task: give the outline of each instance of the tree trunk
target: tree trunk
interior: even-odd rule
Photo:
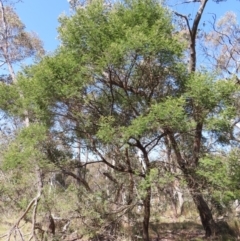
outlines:
[[[148,187],[146,191],[146,195],[143,201],[144,207],[144,217],[142,225],[143,225],[143,240],[146,241],[150,241],[149,234],[149,225],[150,215],[151,199],[151,187]]]
[[[195,172],[188,172],[187,169],[183,169],[183,171],[185,175],[191,195],[199,213],[202,225],[205,231],[205,235],[206,237],[215,236],[217,233],[217,226],[213,218],[212,213],[207,203],[204,199],[200,190],[199,185],[197,179],[194,178],[195,174]]]
[[[196,177],[195,169],[190,170],[185,167],[182,170],[184,174],[191,195],[199,213],[202,225],[205,231],[205,235],[206,237],[215,236],[217,233],[217,226],[213,218],[212,213],[207,203],[204,199],[200,190],[199,183]]]
[[[198,193],[199,194],[192,194],[193,199],[196,206],[200,215],[201,221],[203,226],[205,230],[205,235],[206,237],[215,236],[217,233],[217,226],[213,218],[212,213],[203,197],[202,198],[202,194]]]
[[[175,139],[173,134],[169,131],[169,137],[173,147],[175,154],[176,155],[178,164],[181,169],[183,173],[192,197],[195,204],[198,210],[201,220],[203,226],[205,230],[205,234],[207,238],[208,237],[216,235],[217,231],[217,226],[213,218],[212,213],[206,202],[203,197],[200,190],[201,190],[200,186],[196,177],[196,170],[198,163],[199,156],[201,143],[201,139],[202,123],[198,123],[196,127],[194,146],[194,151],[193,152],[194,154],[192,160],[188,160],[187,162],[183,159],[178,145]]]

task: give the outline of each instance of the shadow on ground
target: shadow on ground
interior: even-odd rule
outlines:
[[[232,241],[239,240],[235,232],[231,229],[227,223],[228,222],[222,221],[218,222],[217,224],[219,228],[219,234],[217,237],[206,239],[205,236],[205,232],[200,224],[193,222],[189,221],[187,222],[181,222],[167,223],[151,224],[151,241],[199,241],[203,240],[224,241]]]
[[[152,224],[151,225],[150,224],[152,241],[180,241],[187,240],[185,241],[196,240],[200,240],[204,238],[204,231],[201,225],[197,223],[192,222],[188,221],[190,222],[184,222],[166,223],[162,223],[156,224],[158,223]]]

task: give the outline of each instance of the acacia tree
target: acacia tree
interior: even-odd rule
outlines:
[[[204,124],[205,120],[208,116],[204,113],[203,114],[200,112],[210,112],[215,111],[215,109],[221,99],[216,98],[216,102],[211,106],[205,107],[203,106],[198,109],[198,106],[192,113],[192,118],[196,123],[195,130],[190,132],[195,132],[195,134],[189,133],[189,135],[179,135],[182,137],[175,138],[175,131],[172,131],[167,128],[161,133],[163,137],[167,133],[172,147],[175,153],[179,167],[183,172],[186,176],[186,179],[189,180],[188,178],[192,179],[196,179],[195,169],[196,169],[198,165],[199,159],[204,154],[201,149],[204,142],[202,135],[204,128]],[[203,225],[206,231],[206,237],[216,233],[216,226],[212,216],[211,211],[208,206],[201,193],[196,181],[193,183],[188,181],[189,188],[192,192],[193,199],[199,211]],[[186,17],[179,15],[186,19],[188,29],[190,37],[189,42],[190,57],[189,58],[189,65],[188,72],[193,76],[196,71],[196,46],[198,26],[207,3],[207,1],[200,1],[199,9],[193,21],[192,28]],[[200,85],[210,85],[209,87],[211,90],[211,79],[210,83],[202,81],[198,73],[196,76],[197,81],[192,79],[196,78],[194,77],[190,77],[196,86],[190,86],[190,92],[198,88],[206,90],[206,89]],[[188,156],[191,152],[192,157],[187,159],[181,150],[183,148],[190,149]],[[233,89],[232,87],[228,87],[230,88],[229,96],[226,98],[230,98],[230,94]],[[194,110],[194,101],[190,104],[192,105],[190,109],[193,108]],[[181,143],[179,147],[179,141],[187,142],[185,144]],[[230,82],[228,86],[233,86]],[[222,91],[225,91],[226,85]],[[229,123],[226,123],[226,126],[229,126]],[[232,115],[230,112],[229,119]],[[222,129],[222,131],[226,131],[226,129]],[[137,128],[134,128],[135,133]],[[208,96],[212,98],[211,94]],[[191,138],[193,134],[194,138]],[[204,77],[207,79],[209,77]],[[199,82],[199,87],[197,82]],[[206,103],[201,103],[204,105]],[[230,121],[230,119],[225,121]],[[188,89],[183,90],[187,91]],[[191,169],[191,172],[188,170]],[[216,86],[212,87],[215,88]]]
[[[118,4],[110,7],[99,0],[90,4],[84,9],[79,9],[74,17],[61,19],[62,26],[59,30],[62,41],[62,46],[53,57],[47,57],[36,66],[26,70],[26,75],[19,75],[18,84],[25,98],[23,102],[28,103],[28,112],[32,118],[50,125],[55,136],[64,137],[70,146],[81,139],[86,148],[100,160],[116,171],[136,176],[145,179],[143,201],[144,208],[143,227],[143,240],[149,240],[148,232],[150,213],[151,184],[149,180],[151,173],[151,165],[150,154],[165,135],[155,126],[148,130],[143,130],[140,123],[139,128],[132,128],[131,123],[136,117],[147,114],[152,103],[156,103],[169,94],[173,95],[180,86],[183,77],[178,64],[182,49],[180,45],[172,34],[172,27],[170,15],[156,1],[130,1],[123,4]],[[113,125],[116,131],[109,131],[109,124]],[[135,157],[137,150],[140,154],[139,160]],[[132,198],[130,197],[126,204],[131,204]],[[32,83],[36,88],[32,94]],[[135,164],[139,161],[143,166]],[[142,21],[142,15],[145,15],[144,21]]]

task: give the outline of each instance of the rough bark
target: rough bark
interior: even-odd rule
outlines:
[[[151,187],[148,187],[146,191],[146,195],[143,201],[144,211],[144,216],[142,225],[143,229],[143,240],[146,241],[150,241],[149,232],[149,223],[150,217],[151,201]]]
[[[196,181],[196,176],[195,169],[190,169],[184,168],[182,170],[184,174],[191,195],[200,217],[202,225],[205,231],[205,235],[206,237],[215,236],[217,233],[217,226],[215,221],[212,215],[212,211],[210,209],[201,192],[200,186],[197,180]]]
[[[217,233],[217,226],[213,218],[212,213],[203,197],[201,193],[192,193],[192,197],[195,204],[197,208],[200,215],[201,221],[202,224],[205,230],[205,235],[206,237],[215,236]]]
[[[206,237],[214,236],[215,235],[217,230],[217,226],[213,218],[212,213],[207,203],[204,199],[200,190],[200,188],[199,184],[196,179],[196,167],[198,164],[201,140],[201,124],[197,124],[196,129],[195,138],[193,146],[193,152],[194,152],[193,156],[194,157],[189,160],[184,160],[182,157],[180,150],[173,134],[169,132],[169,138],[171,142],[173,149],[175,153],[178,164],[183,173],[192,197],[200,216],[202,225],[204,228]]]
[[[150,241],[149,232],[149,223],[150,219],[151,199],[151,183],[150,185],[146,187],[146,192],[145,196],[143,200],[144,211],[143,224],[143,240],[146,241]],[[136,147],[142,152],[144,165],[145,167],[145,175],[144,179],[146,180],[150,173],[150,161],[148,157],[148,153],[146,149],[139,140],[136,140]]]

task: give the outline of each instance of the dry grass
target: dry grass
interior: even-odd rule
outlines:
[[[205,240],[220,241],[231,241],[240,240],[240,239],[231,237],[227,235],[223,235],[220,237],[209,239],[204,239],[204,231],[200,223],[199,219],[196,219],[195,213],[196,212],[192,211],[185,216],[175,217],[169,212],[162,216],[157,219],[156,216],[150,225],[150,231],[151,241],[201,241]],[[17,216],[12,216],[2,216],[0,220],[0,236],[7,234],[10,229],[13,225],[16,220],[17,220]],[[231,218],[228,222],[230,226],[239,237],[240,235],[240,222],[239,218]],[[135,237],[131,241],[141,241],[141,221],[132,227],[133,229],[131,233],[136,233],[131,237]],[[20,225],[22,232],[27,240],[30,234],[31,225],[27,224],[22,221]],[[129,229],[125,235],[114,241],[130,241],[129,236],[128,238]],[[56,234],[56,240],[71,240],[71,235],[58,239]],[[89,240],[86,236],[80,239],[74,239],[76,240],[87,241]],[[72,236],[75,233],[79,238],[78,232],[72,232]],[[6,241],[6,236],[0,239]],[[19,235],[16,240],[21,240]],[[77,225],[74,221],[74,226]],[[14,237],[10,240],[13,241]],[[77,222],[80,220],[74,220]]]
[[[3,240],[7,240],[8,235],[10,231],[14,225],[17,218],[12,217],[8,219],[6,219],[6,221],[1,220],[0,225],[0,239]],[[26,239],[30,237],[31,225],[27,223],[23,222],[21,222],[19,226],[19,231],[17,231],[17,230],[13,232],[11,237],[10,241],[19,240],[21,240],[20,233],[21,232],[24,237]]]

